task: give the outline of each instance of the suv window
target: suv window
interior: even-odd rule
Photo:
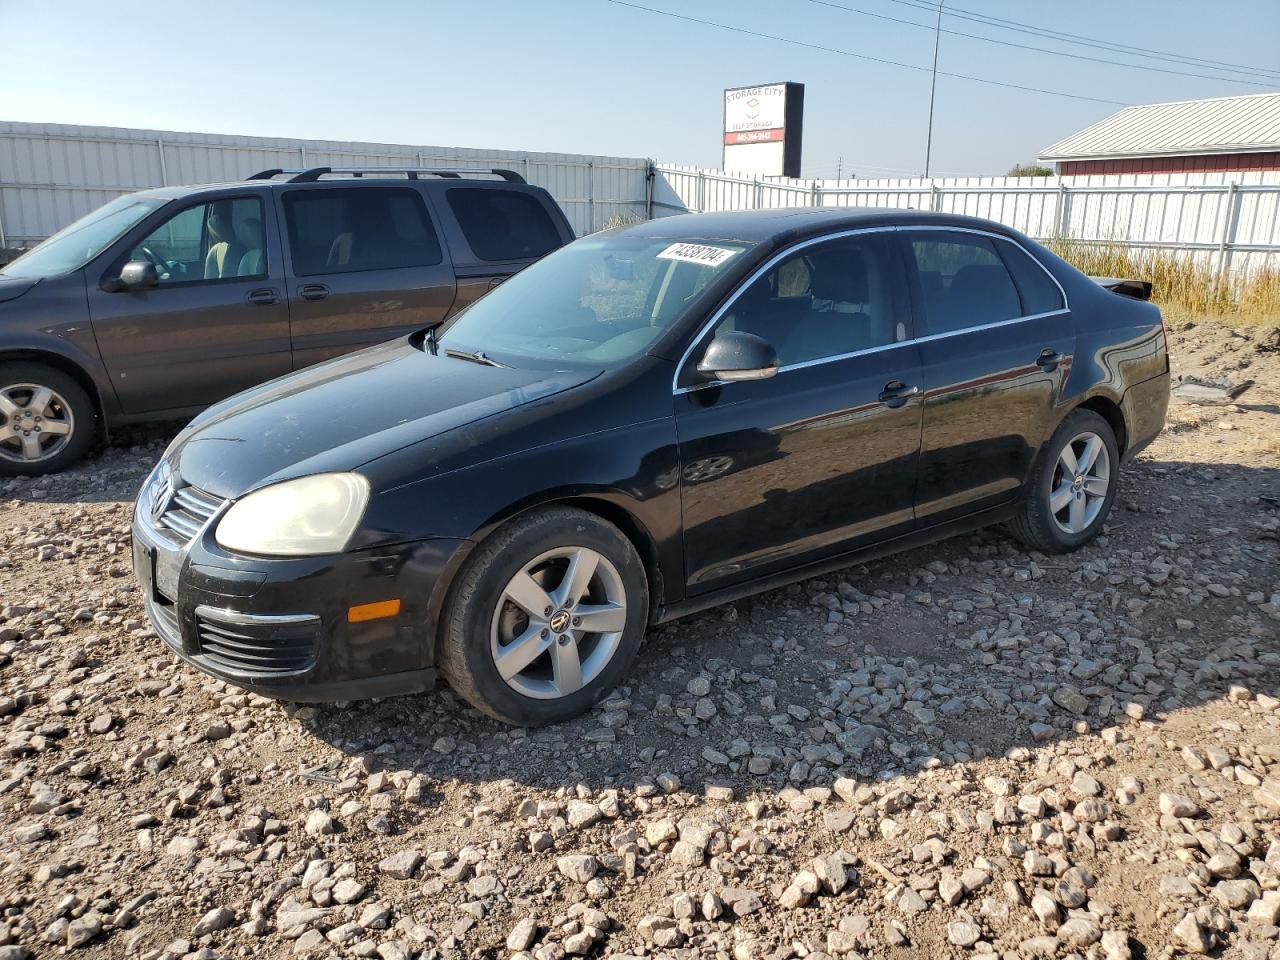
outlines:
[[[716,328],[716,333],[731,331],[749,332],[765,338],[776,349],[782,366],[851,353],[893,343],[897,340],[897,279],[891,242],[885,235],[871,234],[837,239],[815,245],[787,257],[743,291]]]
[[[435,265],[442,262],[442,250],[421,196],[416,189],[400,187],[361,187],[287,191],[284,196],[285,219],[295,275],[304,276]]]
[[[1058,286],[1040,265],[1018,245],[1008,241],[1001,241],[998,249],[1003,256],[1021,296],[1023,314],[1029,316],[1053,312],[1064,308],[1062,293]]]
[[[129,260],[148,260],[156,264],[161,285],[198,281],[258,278],[266,275],[265,239],[262,203],[256,196],[229,200],[218,200],[187,207],[176,213],[149,234],[130,251]]]
[[[996,250],[993,240],[979,235],[952,233],[914,235],[909,243],[916,263],[924,303],[923,334],[934,335],[1016,318],[1022,315],[1020,298],[1008,271]]]
[[[543,204],[533,195],[518,191],[479,187],[475,188],[452,188],[447,191],[448,203],[474,253],[484,261],[498,261],[538,258],[561,246],[559,232]]]

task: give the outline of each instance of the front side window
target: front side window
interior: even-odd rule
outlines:
[[[58,276],[80,268],[103,251],[153,211],[164,204],[166,200],[132,195],[121,197],[108,203],[68,226],[0,270],[0,274],[7,277],[44,278]]]
[[[739,242],[679,241],[605,234],[584,238],[560,249],[518,273],[451,319],[440,331],[441,348],[481,352],[517,366],[529,363],[552,367],[611,366],[641,354],[682,316],[709,284],[739,263],[748,246]]]
[[[899,339],[898,278],[890,239],[881,234],[868,234],[836,239],[805,248],[787,257],[740,293],[716,327],[716,333],[733,331],[753,333],[772,344],[783,367],[888,345]]]
[[[474,253],[484,261],[530,259],[541,257],[560,246],[560,235],[545,207],[532,195],[519,191],[480,187],[451,188],[447,192],[448,203]]]
[[[1017,318],[1023,315],[1019,294],[995,246],[995,240],[976,234],[940,232],[910,235],[910,250],[915,260],[923,301],[923,334],[935,335]]]
[[[213,201],[187,207],[175,213],[133,247],[127,259],[149,261],[156,266],[161,286],[201,281],[225,281],[265,277],[266,273],[265,237],[262,202],[257,196]]]
[[[442,250],[421,196],[416,189],[404,187],[365,187],[292,190],[284,195],[285,219],[295,275],[308,276],[435,265],[442,262]]]

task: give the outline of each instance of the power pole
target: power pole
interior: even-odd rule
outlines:
[[[931,151],[932,128],[936,87],[937,68],[940,34],[940,24],[944,0],[938,0],[937,18],[935,28],[935,42],[933,56],[933,61],[926,147],[926,155],[924,169],[924,177],[929,178]]]

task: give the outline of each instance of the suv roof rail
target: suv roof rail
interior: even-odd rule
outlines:
[[[385,167],[346,168],[317,167],[306,169],[273,168],[260,171],[250,176],[247,180],[270,180],[286,174],[290,183],[315,182],[328,175],[346,176],[360,178],[366,175],[402,175],[411,180],[418,180],[422,175],[453,179],[471,175],[492,175],[513,183],[526,183],[525,178],[515,171],[500,168],[482,169],[393,168]]]

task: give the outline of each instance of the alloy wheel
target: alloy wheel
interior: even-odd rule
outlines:
[[[49,387],[38,384],[20,383],[0,388],[0,458],[14,462],[31,463],[47,460],[55,456],[65,448],[74,433],[74,417],[71,407],[61,395]]]
[[[491,621],[491,653],[500,676],[516,692],[535,699],[556,699],[568,696],[594,681],[617,653],[627,621],[626,595],[620,574],[608,558],[589,548],[570,546],[544,552],[520,569],[511,579],[500,596]]]
[[[1094,522],[1105,504],[1111,480],[1111,465],[1107,445],[1101,437],[1092,432],[1085,432],[1078,435],[1065,445],[1056,464],[1049,496],[1050,511],[1058,527],[1068,534],[1077,535],[1088,529]]]

